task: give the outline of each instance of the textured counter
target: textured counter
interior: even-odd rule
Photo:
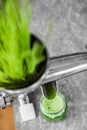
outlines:
[[[44,41],[46,36],[49,24],[51,20],[54,22],[54,25],[48,41],[47,46],[50,56],[50,57],[65,54],[69,54],[69,53],[86,51],[85,46],[87,43],[87,0],[31,0],[31,2],[33,9],[33,14],[31,24],[31,31],[41,39]],[[45,120],[40,116],[39,111],[39,103],[41,95],[41,92],[39,87],[38,89],[29,95],[31,99],[34,103],[37,115],[37,118],[34,120],[26,122],[21,124],[19,120],[19,117],[17,105],[14,105],[15,115],[16,124],[17,130],[87,130],[87,72],[83,72],[81,73],[58,81],[59,86],[59,90],[64,94],[67,100],[68,106],[68,111],[65,119],[61,120],[60,122],[54,123],[50,123]]]

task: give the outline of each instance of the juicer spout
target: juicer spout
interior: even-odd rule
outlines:
[[[49,70],[48,74],[43,82],[43,84],[46,83],[57,80],[64,78],[68,76],[70,76],[80,72],[83,71],[87,70],[87,52],[82,52],[84,53],[77,53],[65,55],[60,56],[56,57],[54,57],[50,58],[49,63]]]

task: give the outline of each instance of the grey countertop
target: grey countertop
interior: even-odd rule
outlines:
[[[70,54],[70,53],[86,51],[85,45],[87,44],[87,0],[32,0],[29,2],[31,2],[33,9],[33,14],[31,24],[31,32],[33,33],[37,36],[44,41],[45,41],[46,36],[50,21],[53,21],[54,25],[48,41],[47,46],[50,56],[50,57],[65,54]],[[35,91],[29,94],[31,99],[34,103],[37,115],[37,118],[33,120],[22,123],[20,123],[19,115],[18,112],[18,108],[17,104],[14,104],[15,121],[16,127],[17,130],[87,130],[87,73],[86,71],[81,73],[58,81],[59,86],[59,90],[64,94],[67,100],[68,107],[68,111],[66,116],[67,117],[62,120],[56,123],[52,123],[48,122],[40,116],[39,111],[39,105],[41,94],[40,88],[39,88]]]

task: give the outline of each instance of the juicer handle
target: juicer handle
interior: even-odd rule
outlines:
[[[83,71],[87,70],[87,52],[82,52],[84,53],[77,53],[65,55],[60,56],[56,57],[54,57],[50,58],[49,63],[49,70],[48,74],[45,78],[45,79],[42,84],[48,83],[49,82],[58,80],[66,77],[80,72]]]

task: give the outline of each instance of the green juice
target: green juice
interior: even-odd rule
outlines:
[[[49,92],[48,96],[50,97],[48,98],[44,97],[44,95],[41,99],[40,106],[41,113],[43,117],[49,121],[55,121],[53,122],[58,121],[64,117],[66,113],[66,109],[67,107],[65,97],[60,93],[55,92],[57,91],[53,91],[53,94],[51,90],[52,90],[53,90],[52,85],[49,90],[51,91],[47,91]],[[50,95],[54,94],[53,95],[53,96]]]

